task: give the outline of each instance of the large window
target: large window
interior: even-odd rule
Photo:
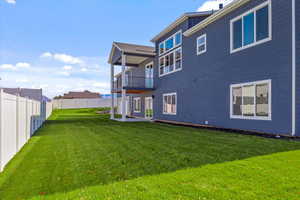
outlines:
[[[164,94],[163,97],[163,114],[176,115],[177,105],[177,97],[176,93],[172,93],[168,94]]]
[[[206,52],[207,45],[206,42],[207,44],[206,39],[206,34],[203,35],[197,38],[197,55],[198,55],[202,54]]]
[[[265,81],[260,81],[251,83],[239,84],[231,85],[231,118],[252,119],[271,120],[271,80],[267,80]]]
[[[271,5],[270,0],[264,3],[242,15],[232,20],[231,21],[231,53],[250,47],[260,44],[267,41],[271,40],[272,27],[271,26]]]
[[[137,97],[133,98],[133,109],[135,113],[140,113],[141,111],[141,98],[140,97]]]
[[[159,75],[162,76],[170,73],[175,72],[179,70],[181,70],[182,66],[182,52],[181,48],[178,48],[173,51],[165,55],[160,57],[159,62]]]
[[[168,52],[169,51],[179,46],[180,44],[181,46],[182,40],[182,31],[179,31],[173,35],[169,38],[159,44],[159,55],[161,55]]]

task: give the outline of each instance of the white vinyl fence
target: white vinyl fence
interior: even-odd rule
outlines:
[[[30,138],[34,133],[43,123],[50,115],[52,111],[52,103],[48,102],[41,102],[5,93],[0,89],[0,173],[5,166]]]
[[[56,109],[68,109],[85,108],[97,108],[110,107],[111,105],[111,99],[106,99],[99,98],[95,99],[61,99],[53,100],[53,108]]]

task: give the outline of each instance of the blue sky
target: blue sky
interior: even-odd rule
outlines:
[[[196,11],[199,7],[203,10],[216,6],[216,1],[227,1],[225,0],[184,0],[164,0],[126,0],[110,0],[106,1],[96,0],[0,0],[0,69],[0,87],[14,87],[43,88],[45,94],[51,97],[72,90],[82,90],[86,89],[103,93],[109,93],[109,67],[107,63],[107,58],[113,41],[152,45],[149,40],[184,12]]]

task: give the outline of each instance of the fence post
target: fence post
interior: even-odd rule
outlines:
[[[4,101],[3,98],[3,89],[0,89],[0,172],[2,172],[3,168],[2,160],[3,158],[3,149],[2,151],[3,146],[2,144],[3,140],[3,136],[4,132],[3,129],[3,102]]]
[[[16,154],[19,150],[19,133],[20,135],[19,131],[20,121],[19,123],[20,107],[20,98],[19,94],[17,94],[16,99]]]
[[[26,124],[25,128],[26,126],[25,135],[26,141],[27,143],[28,137],[28,101],[27,97],[25,97],[26,109]]]

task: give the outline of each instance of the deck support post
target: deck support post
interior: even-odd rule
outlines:
[[[125,83],[125,78],[126,62],[126,54],[125,56],[122,52],[122,96],[121,105],[122,111],[121,109],[122,117],[122,121],[126,121],[126,89],[124,89],[126,81]]]
[[[115,117],[115,109],[114,100],[115,102],[114,97],[114,90],[113,92],[114,88],[114,66],[115,65],[111,64],[111,117],[109,117],[113,120]]]

